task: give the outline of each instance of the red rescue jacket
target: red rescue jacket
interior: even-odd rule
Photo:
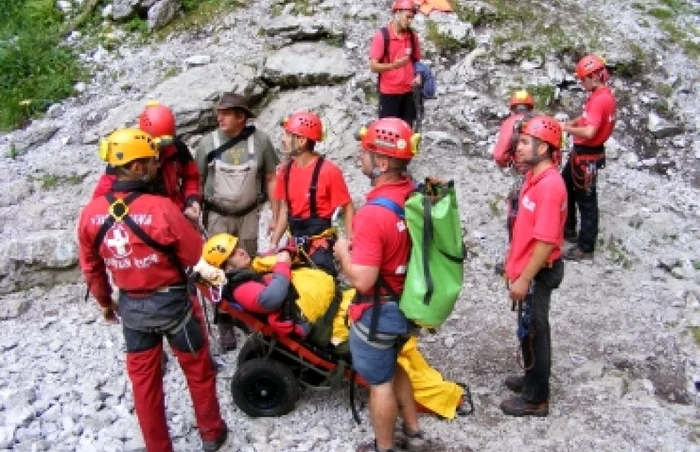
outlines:
[[[95,243],[98,232],[108,216],[109,203],[104,195],[92,200],[81,212],[78,228],[79,262],[89,290],[102,307],[110,305],[111,290],[106,269],[110,271],[115,286],[121,290],[139,292],[149,292],[165,286],[184,284],[182,271],[166,253],[156,250],[144,242],[123,222],[116,222],[107,232],[99,244]],[[143,193],[128,206],[128,214],[147,236],[163,246],[170,247],[174,255],[182,266],[192,266],[199,260],[203,242],[201,236],[172,201],[161,196]],[[114,196],[118,199],[146,188],[141,182],[117,182],[113,186]]]
[[[159,156],[160,164],[158,193],[170,198],[181,211],[193,201],[201,202],[201,194],[199,186],[199,173],[198,168],[186,144],[178,138],[174,138],[173,144],[161,149]],[[117,178],[114,168],[108,165],[106,170],[98,182],[93,193],[93,199],[110,192]]]

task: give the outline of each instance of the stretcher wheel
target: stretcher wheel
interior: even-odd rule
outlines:
[[[298,384],[291,370],[283,364],[273,359],[254,358],[241,364],[234,374],[231,385],[231,390],[234,402],[243,412],[252,417],[272,417],[284,415],[293,410],[298,396]]]

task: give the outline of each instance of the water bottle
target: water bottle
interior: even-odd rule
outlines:
[[[344,215],[344,211],[342,207],[337,207],[334,211],[331,220],[331,225],[336,229],[338,237],[346,238],[345,220]]]

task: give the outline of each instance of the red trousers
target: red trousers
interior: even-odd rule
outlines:
[[[172,452],[173,448],[167,427],[163,386],[162,351],[163,351],[162,336],[157,344],[145,350],[127,353],[126,366],[132,385],[135,409],[145,443],[148,452]],[[216,439],[226,427],[222,419],[216,393],[216,374],[213,368],[201,307],[196,299],[192,299],[193,316],[196,321],[191,327],[200,328],[204,344],[195,352],[179,350],[173,340],[171,347],[185,375],[193,405],[200,436],[204,442]],[[144,338],[145,341],[153,338]]]

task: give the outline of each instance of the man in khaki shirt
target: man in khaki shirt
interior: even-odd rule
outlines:
[[[270,197],[275,189],[275,175],[279,159],[268,136],[248,121],[256,116],[251,110],[245,96],[226,91],[215,106],[219,128],[204,137],[196,148],[195,157],[200,174],[200,183],[203,195],[204,226],[209,234],[227,233],[239,237],[240,245],[252,256],[257,254],[259,221],[261,207],[269,196],[273,215],[273,222],[276,221],[279,202]],[[235,349],[236,343],[230,316],[221,315],[218,322],[222,347],[226,350]]]

